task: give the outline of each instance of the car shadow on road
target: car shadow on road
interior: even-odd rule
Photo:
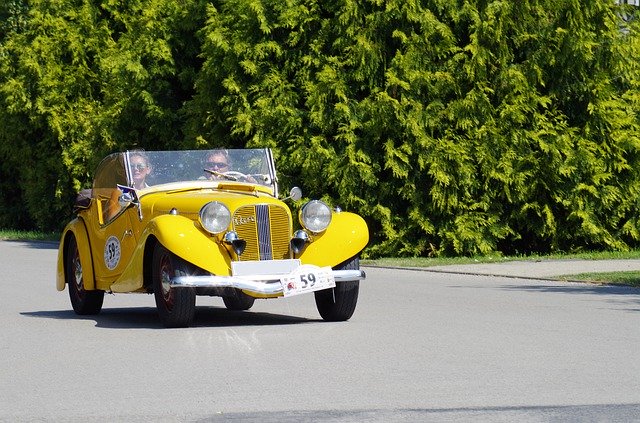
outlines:
[[[96,327],[114,329],[167,329],[161,324],[155,307],[129,307],[125,308],[104,308],[99,315],[85,316],[76,315],[72,310],[61,310],[21,312],[21,315],[31,317],[62,320],[83,320],[94,321]],[[323,320],[303,318],[294,316],[261,312],[243,311],[233,311],[222,308],[206,306],[196,308],[196,315],[190,328],[207,327],[260,326],[270,326],[300,324],[321,322]]]

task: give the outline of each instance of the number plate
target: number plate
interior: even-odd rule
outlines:
[[[313,265],[302,265],[289,274],[281,278],[281,282],[283,287],[283,293],[285,297],[307,293],[311,292],[335,287],[335,280],[331,272],[331,267],[325,267],[321,268]]]

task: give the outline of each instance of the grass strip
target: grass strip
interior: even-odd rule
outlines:
[[[565,275],[554,278],[557,280],[568,280],[599,284],[620,285],[636,287],[640,287],[640,271],[626,271],[622,272],[587,273],[572,275]]]
[[[60,233],[54,232],[26,231],[14,230],[0,229],[0,240],[25,241],[59,241],[60,237]]]
[[[373,259],[362,259],[360,264],[364,266],[415,267],[428,267],[446,265],[479,264],[480,263],[497,263],[513,261],[533,261],[556,260],[608,260],[631,259],[640,259],[640,250],[635,251],[621,252],[616,251],[602,252],[562,253],[546,255],[510,256],[502,256],[498,254],[473,257],[453,257],[417,258],[397,258],[389,257]]]

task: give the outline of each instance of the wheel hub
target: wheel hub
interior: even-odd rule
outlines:
[[[170,260],[169,256],[163,256],[161,263],[160,275],[162,288],[162,294],[165,301],[168,307],[172,306],[173,302],[173,298],[172,291],[170,284],[174,273]]]
[[[82,265],[77,250],[73,259],[72,264],[74,279],[75,284],[79,291],[83,289],[83,278]]]

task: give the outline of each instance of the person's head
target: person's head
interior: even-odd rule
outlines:
[[[229,160],[228,153],[224,150],[216,150],[208,153],[205,159],[204,166],[206,169],[221,173],[229,171]],[[212,175],[208,175],[211,177]]]
[[[145,187],[145,180],[151,171],[151,167],[148,159],[145,153],[141,151],[134,151],[129,153],[129,157],[133,182],[133,188],[140,189]]]

